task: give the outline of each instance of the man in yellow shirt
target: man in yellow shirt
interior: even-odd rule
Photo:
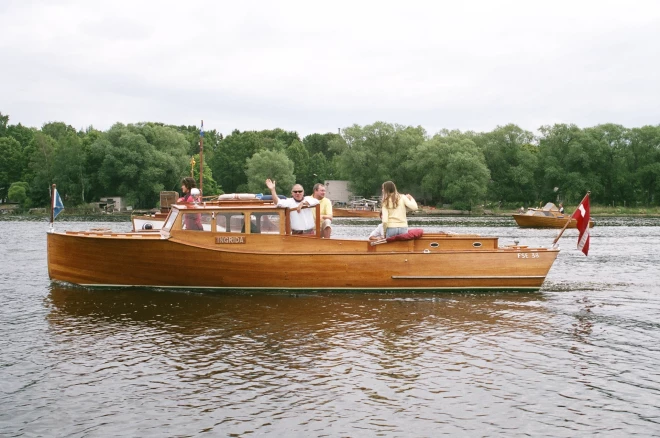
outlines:
[[[321,183],[318,183],[314,185],[312,196],[319,201],[320,205],[321,236],[324,238],[330,238],[332,228],[331,225],[333,217],[331,201],[325,197],[326,190],[325,185]]]

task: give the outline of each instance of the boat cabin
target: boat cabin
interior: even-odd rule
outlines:
[[[169,233],[173,231],[191,231],[225,233],[287,235],[292,235],[289,217],[292,210],[284,208],[279,208],[269,200],[254,200],[221,201],[212,203],[173,205],[164,225],[162,231]],[[320,238],[320,215],[319,206],[315,206],[316,211],[315,234],[302,236]]]
[[[529,208],[525,214],[529,216],[543,216],[553,218],[558,217],[563,218],[564,214],[560,212],[558,207],[552,202],[549,202],[541,208]]]
[[[321,239],[320,224],[320,209],[318,205],[313,207],[316,211],[315,234],[294,234],[291,229],[290,214],[297,214],[294,209],[278,208],[269,200],[250,200],[218,201],[196,204],[174,204],[160,232],[161,237],[202,247],[215,247],[219,244],[245,244],[253,251],[261,252],[266,251],[297,253],[302,252],[336,252],[340,253],[387,252],[422,252],[427,253],[440,250],[488,251],[498,249],[498,238],[473,234],[426,233],[419,238],[387,243],[364,240],[344,239]],[[296,239],[297,245],[284,244],[281,238],[286,236]],[[257,239],[252,238],[258,235],[262,236]]]

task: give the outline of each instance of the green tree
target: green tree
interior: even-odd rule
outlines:
[[[293,162],[294,166],[293,172],[296,176],[296,182],[302,185],[305,189],[307,193],[311,193],[312,188],[315,183],[314,177],[310,171],[310,158],[309,153],[302,143],[295,139],[286,149],[285,152],[288,158]]]
[[[151,124],[125,125],[117,123],[91,145],[90,162],[98,167],[96,181],[102,196],[118,195],[125,197],[128,204],[142,208],[149,208],[157,204],[160,192],[164,190],[178,190],[181,177],[187,174],[188,158],[188,144],[184,136],[172,128]]]
[[[419,145],[411,151],[409,160],[411,173],[418,175],[418,182],[421,192],[417,197],[426,203],[430,200],[441,204],[443,200],[443,192],[444,180],[446,173],[447,157],[451,149],[450,143],[460,141],[457,137],[450,140],[440,136],[434,136],[433,138]]]
[[[193,177],[200,187],[203,185],[202,189],[203,191],[203,196],[213,196],[218,195],[224,193],[217,183],[213,178],[212,169],[208,166],[204,164],[203,173],[204,176],[203,181],[200,181],[199,176],[199,170],[200,166],[196,165],[194,168],[194,172]],[[195,161],[195,163],[200,164],[200,155],[198,154],[193,157]]]
[[[462,208],[469,208],[476,203],[484,199],[490,177],[483,153],[469,137],[457,132],[441,133],[420,145],[411,152],[412,172],[421,176],[420,185],[425,197],[429,197],[437,203],[450,202]]]
[[[630,131],[622,126],[613,124],[604,124],[583,130],[585,137],[583,145],[592,162],[591,174],[599,179],[599,184],[595,187],[602,187],[602,192],[595,191],[593,196],[608,204],[620,204],[632,195],[632,189],[627,182],[631,180],[627,170],[626,162],[629,155]]]
[[[29,184],[25,182],[14,182],[10,187],[8,193],[8,197],[11,202],[15,202],[20,204],[25,205],[28,198],[27,194],[29,189]]]
[[[188,152],[188,156],[199,154],[200,150],[201,135],[200,137],[201,126],[187,125],[164,125],[155,123],[154,125],[159,125],[172,128],[184,135],[190,145]],[[212,158],[220,143],[223,138],[222,134],[214,130],[209,130],[205,129],[203,141],[205,163]]]
[[[69,134],[76,134],[77,132],[73,127],[62,122],[50,122],[43,125],[41,129],[42,133],[51,137],[58,142],[60,140]]]
[[[254,154],[264,149],[264,138],[254,131],[246,132],[242,132],[235,130],[221,141],[215,154],[208,162],[215,176],[216,180],[227,193],[243,192],[247,191],[247,180],[246,171],[247,159],[251,158]]]
[[[324,154],[318,152],[311,157],[309,161],[308,170],[308,174],[311,179],[308,183],[312,185],[303,187],[309,187],[309,190],[312,190],[314,184],[323,182],[328,179],[332,179],[332,175],[331,166]]]
[[[340,139],[341,138],[339,134],[330,133],[322,134],[315,133],[306,136],[303,140],[303,143],[308,151],[310,156],[320,153],[325,156],[326,160],[330,160],[334,154],[330,151],[330,145],[331,141]]]
[[[486,163],[491,175],[491,180],[488,186],[488,197],[492,200],[517,203],[521,202],[530,203],[538,197],[536,187],[535,174],[538,164],[538,148],[532,144],[535,140],[533,134],[514,125],[510,124],[503,127],[498,127],[493,131],[482,135],[482,146]]]
[[[269,178],[276,182],[276,189],[279,194],[288,194],[291,187],[295,184],[294,165],[284,152],[278,151],[270,151],[266,150],[257,153],[247,161],[247,165],[248,191],[254,193],[269,193],[265,186],[265,180]]]
[[[660,198],[660,161],[654,161],[656,162],[649,163],[640,168],[639,175],[639,179],[643,190],[644,200],[643,202],[647,205],[658,205]]]
[[[9,116],[7,115],[3,115],[1,111],[0,114],[0,137],[3,137],[7,135],[6,131],[8,126]]]
[[[660,126],[645,126],[640,128],[632,128],[630,135],[630,145],[626,162],[630,183],[631,189],[626,200],[629,205],[633,202],[648,205],[660,205],[660,176],[658,173],[660,161]]]
[[[21,152],[20,175],[22,175],[22,180],[27,181],[25,176],[28,171],[29,159],[27,152],[29,151],[29,147],[32,142],[36,129],[23,126],[20,123],[16,125],[9,125],[6,132],[8,137],[12,137],[20,143],[21,147]]]
[[[50,201],[50,193],[51,185],[54,180],[53,165],[57,142],[50,136],[38,131],[35,134],[30,144],[24,154],[29,164],[24,172],[23,177],[30,185],[28,197],[31,201],[30,206],[40,206],[49,205]]]
[[[445,179],[445,194],[452,202],[454,206],[464,209],[472,210],[472,206],[483,201],[487,190],[487,185],[490,178],[490,173],[482,157],[478,154],[471,153],[466,151],[462,151],[449,155],[446,169],[447,175]]]
[[[9,116],[4,116],[0,111],[0,137],[3,137],[7,135],[7,126],[9,123]]]
[[[0,200],[6,200],[7,198],[10,185],[20,179],[22,170],[22,154],[20,142],[11,137],[0,137]]]
[[[255,131],[249,131],[241,132],[236,130],[220,142],[213,156],[209,159],[209,163],[218,182],[227,193],[248,191],[246,171],[247,161],[256,153],[264,150],[283,151],[294,141],[300,141],[297,132],[285,131],[278,128],[273,130]]]
[[[282,145],[280,149],[286,148],[290,145],[295,141],[300,141],[298,133],[294,131],[285,131],[279,128],[271,130],[265,130],[258,132],[263,138],[272,140]]]
[[[589,189],[594,193],[602,193],[598,167],[594,164],[598,162],[598,157],[593,157],[584,146],[586,142],[585,133],[575,125],[557,124],[553,126],[544,126],[540,128],[542,135],[539,141],[539,166],[537,170],[537,179],[540,183],[540,202],[556,201],[558,196],[563,199],[565,203],[578,203]],[[559,187],[559,194],[555,193],[554,187]]]
[[[407,160],[409,153],[417,146],[423,143],[426,138],[426,133],[423,128],[389,124],[382,122],[378,122],[362,127],[355,125],[342,130],[343,141],[331,141],[329,145],[331,150],[340,154],[339,163],[340,169],[339,173],[349,179],[351,188],[354,193],[369,196],[379,193],[383,181],[394,180],[398,188],[405,191],[409,186],[415,184],[415,177],[409,173],[403,163]]]
[[[83,146],[83,142],[77,134],[69,132],[59,140],[54,156],[54,163],[53,170],[54,182],[57,184],[59,192],[64,195],[70,204],[75,205],[85,202],[90,189],[90,183],[86,168],[87,158],[87,152]]]

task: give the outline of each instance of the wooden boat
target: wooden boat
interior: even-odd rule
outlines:
[[[362,198],[357,198],[357,197],[350,201],[346,208],[342,207],[333,207],[333,217],[353,217],[374,218],[378,218],[380,214],[380,210],[378,208],[378,201]]]
[[[342,217],[355,217],[374,218],[378,218],[381,213],[378,211],[371,210],[364,208],[365,209],[353,208],[347,208],[333,207],[333,218]]]
[[[560,213],[555,204],[550,202],[546,204],[543,208],[538,209],[534,208],[530,208],[524,213],[513,214],[513,218],[514,218],[519,227],[538,228],[563,228],[571,215]],[[577,222],[575,219],[571,219],[571,221],[567,228],[577,228]],[[594,227],[594,221],[590,219],[589,226]]]
[[[558,248],[533,248],[518,245],[500,246],[497,237],[463,234],[428,233],[416,240],[381,243],[366,240],[320,239],[320,221],[316,220],[316,235],[299,235],[291,233],[289,215],[298,213],[277,207],[270,201],[256,200],[219,201],[197,205],[172,205],[166,223],[159,232],[139,232],[117,233],[104,230],[80,231],[51,231],[47,234],[48,270],[50,279],[90,287],[122,287],[135,286],[163,288],[343,290],[370,289],[390,290],[449,289],[539,290],[559,252]],[[192,217],[202,222],[202,230],[186,229]]]

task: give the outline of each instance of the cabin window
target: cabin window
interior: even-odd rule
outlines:
[[[182,229],[192,231],[211,231],[211,223],[212,217],[211,213],[189,213],[185,212],[187,213],[183,213],[182,222]]]
[[[244,233],[244,214],[240,213],[228,213],[224,214],[220,213],[216,213],[216,231],[221,232]]]
[[[260,234],[279,234],[280,226],[280,218],[279,214],[271,213],[253,213],[251,216],[250,232]]]
[[[166,222],[162,228],[162,230],[167,231],[169,231],[174,223],[179,213],[179,210],[175,209],[173,209],[169,215],[166,221]]]

